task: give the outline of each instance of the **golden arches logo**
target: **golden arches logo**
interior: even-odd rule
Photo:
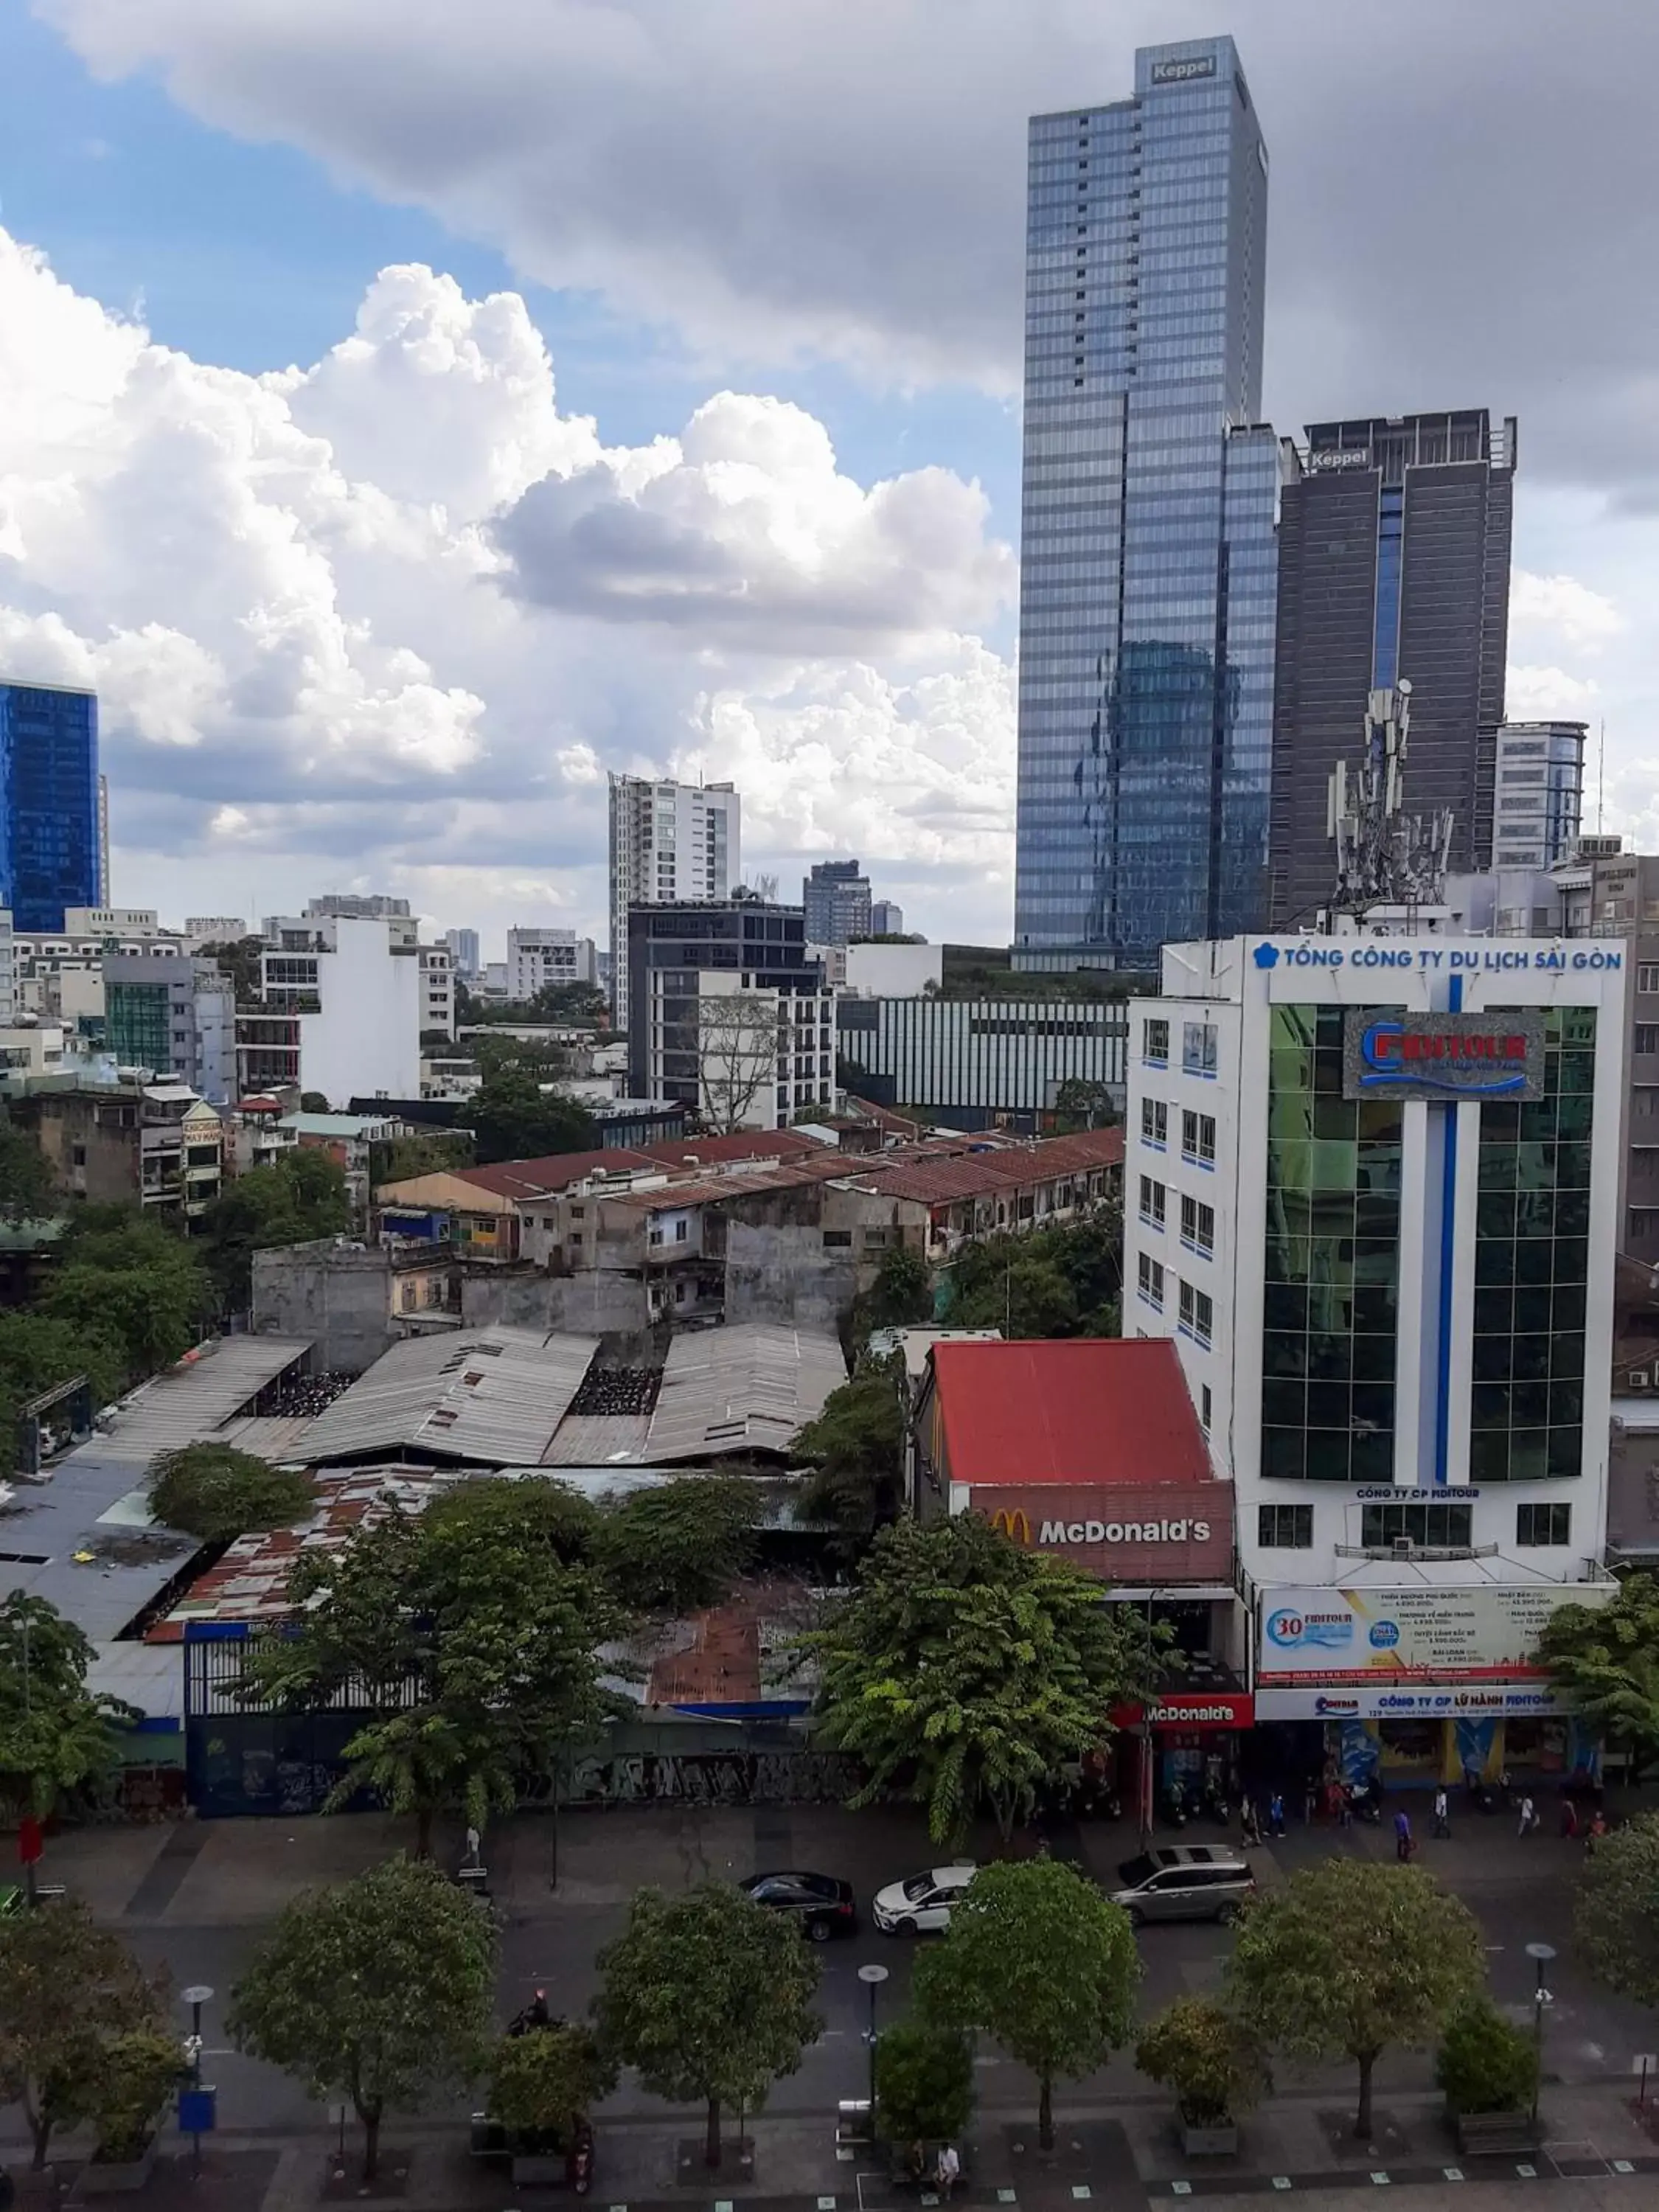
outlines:
[[[1023,1509],[998,1509],[991,1517],[991,1526],[1023,1547],[1030,1548],[1031,1542],[1031,1529],[1029,1516]]]

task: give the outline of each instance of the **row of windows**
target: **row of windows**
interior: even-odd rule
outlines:
[[[1381,1548],[1404,1536],[1428,1549],[1467,1549],[1472,1545],[1472,1505],[1427,1503],[1420,1504],[1375,1504],[1363,1509],[1361,1541],[1364,1549]],[[1313,1543],[1313,1509],[1311,1505],[1261,1505],[1258,1510],[1257,1543],[1261,1548],[1310,1549]],[[1571,1542],[1571,1504],[1561,1503],[1522,1504],[1517,1508],[1516,1544],[1521,1548],[1563,1547]]]

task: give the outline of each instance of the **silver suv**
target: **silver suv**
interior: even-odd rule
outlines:
[[[1244,1902],[1255,1893],[1255,1878],[1247,1863],[1231,1848],[1206,1845],[1161,1847],[1122,1863],[1117,1869],[1121,1887],[1112,1897],[1136,1927],[1152,1921],[1212,1919],[1226,1923],[1236,1919]]]

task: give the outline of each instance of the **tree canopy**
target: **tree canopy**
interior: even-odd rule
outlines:
[[[1553,1610],[1540,1632],[1539,1655],[1558,1689],[1565,1692],[1591,1729],[1607,1743],[1627,1747],[1632,1756],[1632,1780],[1659,1755],[1659,1578],[1640,1571],[1625,1577],[1611,1602],[1594,1607],[1569,1603]]]
[[[1577,1911],[1576,1932],[1580,1945],[1595,1973],[1610,1988],[1647,2008],[1659,2008],[1659,1814],[1644,1812],[1599,1840],[1587,1863]]]
[[[598,1524],[599,1560],[620,1601],[631,1610],[646,1613],[694,1611],[716,1603],[745,1570],[753,1556],[759,1493],[754,1481],[739,1476],[687,1476],[663,1486],[631,1491],[611,1504]]]
[[[1372,2073],[1378,2056],[1389,2046],[1421,2047],[1435,2040],[1450,2014],[1484,1985],[1485,1963],[1480,1927],[1467,1907],[1417,1867],[1337,1856],[1296,1871],[1285,1884],[1259,1894],[1246,1909],[1225,1977],[1231,2008],[1250,2022],[1267,2044],[1298,2057],[1353,2060],[1359,2069],[1359,2091],[1354,2133],[1363,2138],[1370,2132]]]
[[[4,1110],[0,1109],[0,1218],[15,1224],[27,1221],[49,1219],[63,1211],[64,1200],[55,1189],[51,1170],[32,1130],[17,1126]]]
[[[931,1836],[940,1844],[957,1839],[982,1804],[991,1810],[1005,1838],[1030,1811],[1041,1783],[1109,1733],[1108,1709],[1153,1695],[1169,1631],[1147,1628],[1139,1613],[1102,1603],[1099,1582],[1067,1562],[1023,1549],[973,1514],[925,1524],[908,1520],[881,1532],[862,1563],[858,1587],[830,1625],[810,1639],[822,1658],[818,1705],[825,1737],[863,1762],[869,1779],[851,1802],[862,1805],[896,1788],[927,1807]]]
[[[252,1169],[228,1185],[204,1212],[202,1242],[207,1264],[222,1298],[232,1310],[242,1310],[250,1302],[252,1254],[258,1250],[344,1234],[353,1226],[353,1212],[343,1169],[318,1146],[295,1146],[271,1163]]]
[[[14,1591],[0,1601],[0,1794],[12,1808],[45,1816],[58,1803],[108,1784],[118,1764],[112,1723],[137,1719],[137,1712],[121,1701],[88,1691],[85,1676],[94,1653],[84,1633],[43,1599]]]
[[[1018,1237],[1001,1235],[964,1243],[951,1260],[947,1278],[946,1324],[954,1328],[994,1328],[1013,1338],[1117,1335],[1121,1284],[1121,1211],[1114,1202],[1103,1205],[1085,1218]]]
[[[1040,2146],[1053,2148],[1053,2083],[1092,2072],[1128,2039],[1140,1972],[1139,1956],[1127,1915],[1072,1868],[1054,1859],[1041,1859],[983,1867],[953,1911],[945,1942],[917,1960],[913,1983],[921,2016],[958,2029],[986,2032],[1038,2079]]]
[[[799,1430],[792,1449],[814,1468],[802,1500],[808,1514],[829,1519],[847,1534],[868,1538],[878,1527],[896,1517],[902,1501],[907,1393],[901,1355],[881,1360],[865,1359],[851,1379],[831,1392],[817,1419]]]
[[[197,1536],[205,1542],[226,1542],[245,1533],[291,1527],[310,1517],[317,1499],[311,1483],[303,1471],[277,1468],[261,1458],[211,1441],[202,1441],[158,1455],[150,1463],[149,1501],[152,1517],[162,1525]]]
[[[592,2030],[584,2026],[562,2022],[501,2038],[491,2060],[489,2109],[491,2117],[520,2139],[548,2139],[563,2147],[593,2104],[616,2087],[617,2069]]]
[[[65,1897],[44,1900],[28,1911],[0,1921],[0,2103],[21,2103],[30,2130],[34,2169],[45,2168],[52,2132],[92,2117],[110,2098],[121,2039],[145,2031],[158,2031],[166,2022],[165,1981],[148,1975],[117,1935],[97,1926],[84,1899]]]
[[[233,1991],[228,2027],[235,2047],[300,2076],[313,2096],[349,2099],[364,2130],[364,2177],[374,2179],[381,2121],[387,2109],[414,2111],[429,2096],[465,2085],[483,2067],[496,1968],[492,1923],[476,1902],[429,1865],[398,1857],[372,1868],[352,1881],[303,1893],[287,1906]]]
[[[675,2103],[702,2102],[707,2110],[706,2159],[711,2168],[720,2165],[721,2106],[759,2107],[774,2078],[793,2073],[823,2025],[811,2005],[818,1983],[818,1960],[788,1916],[773,1913],[728,1883],[709,1881],[672,1898],[652,1887],[635,1892],[626,1930],[599,1954],[603,1984],[594,2009],[602,2043],[614,2058],[637,2069],[646,2090]]]
[[[482,1164],[592,1149],[599,1144],[597,1126],[585,1109],[570,1098],[542,1091],[534,1075],[520,1066],[510,1066],[489,1073],[465,1110],[475,1139],[476,1159]]]
[[[116,1348],[127,1378],[139,1379],[176,1360],[199,1340],[212,1310],[212,1286],[192,1250],[170,1229],[134,1210],[99,1207],[76,1212],[60,1247],[61,1261],[40,1305],[44,1314],[69,1324],[84,1340]]]

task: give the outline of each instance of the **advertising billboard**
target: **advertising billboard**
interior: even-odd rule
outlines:
[[[1208,1481],[1182,1484],[973,1486],[970,1507],[1026,1548],[1057,1553],[1110,1581],[1230,1582],[1233,1559],[1233,1492],[1228,1484]]]
[[[1259,1616],[1257,1688],[1408,1683],[1455,1684],[1487,1680],[1524,1681],[1544,1679],[1533,1657],[1544,1622],[1562,1604],[1601,1605],[1613,1595],[1612,1584],[1544,1584],[1518,1588],[1286,1588],[1263,1593]]]
[[[1543,1096],[1544,1032],[1542,1014],[1535,1009],[1486,1014],[1383,1014],[1359,1009],[1348,1012],[1344,1029],[1343,1091],[1344,1098],[1399,1100],[1492,1097],[1530,1101]]]

